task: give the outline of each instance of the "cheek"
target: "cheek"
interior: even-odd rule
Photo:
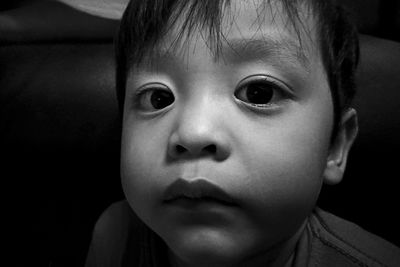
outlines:
[[[163,165],[164,154],[166,151],[166,137],[162,129],[154,129],[145,125],[140,125],[140,122],[135,122],[125,121],[122,133],[121,152],[121,178],[123,190],[128,201],[134,210],[145,219],[151,215],[148,213],[153,205],[157,202],[158,198],[161,194],[160,189],[164,187],[169,182],[167,177],[173,177],[173,175],[169,175],[154,167]]]
[[[314,207],[322,185],[322,174],[325,167],[329,146],[331,118],[329,112],[325,112],[325,116],[319,118],[308,113],[298,111],[271,123],[267,128],[253,126],[254,131],[243,133],[247,136],[246,140],[263,140],[262,142],[251,141],[241,148],[245,159],[244,164],[247,174],[245,182],[246,186],[241,189],[243,194],[248,196],[248,202],[257,221],[268,225],[273,229],[282,230],[282,234],[289,229],[294,229],[301,223]]]

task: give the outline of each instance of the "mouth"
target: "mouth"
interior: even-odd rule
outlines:
[[[182,205],[187,208],[193,207],[194,205],[211,204],[215,204],[227,206],[237,206],[233,198],[225,191],[220,187],[210,182],[203,178],[199,178],[195,179],[189,181],[185,179],[180,178],[167,187],[163,197],[163,202],[167,204],[173,203]]]

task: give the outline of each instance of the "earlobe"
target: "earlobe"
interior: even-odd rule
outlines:
[[[342,179],[344,172],[340,166],[341,165],[337,162],[333,160],[329,160],[331,161],[328,161],[324,172],[324,182],[325,184],[334,185],[340,182]]]
[[[358,131],[357,113],[354,109],[350,108],[342,116],[341,123],[339,127],[337,135],[331,146],[327,159],[326,166],[324,172],[324,183],[332,185],[339,183],[342,179],[346,166],[348,154],[353,143],[357,135]]]

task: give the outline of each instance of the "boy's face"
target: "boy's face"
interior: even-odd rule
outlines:
[[[215,59],[199,30],[182,48],[159,57],[154,65],[143,64],[129,73],[124,107],[121,172],[124,191],[132,208],[149,227],[162,237],[178,261],[201,264],[214,261],[221,263],[244,262],[268,251],[278,250],[300,232],[318,197],[329,152],[330,137],[333,121],[333,104],[316,40],[316,28],[307,8],[300,16],[310,33],[301,28],[302,46],[278,4],[257,9],[257,1],[239,1],[234,1],[224,17],[224,32],[227,42],[223,42],[221,57]],[[167,49],[177,33],[173,29],[162,42]],[[219,188],[209,187],[209,183]]]

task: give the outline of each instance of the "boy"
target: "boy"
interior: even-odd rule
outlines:
[[[86,266],[394,266],[400,264],[399,250],[385,241],[364,231],[356,226],[314,207],[322,185],[340,183],[345,168],[348,153],[357,133],[357,115],[350,106],[354,91],[354,74],[358,59],[358,45],[357,34],[340,9],[328,1],[205,0],[201,1],[182,1],[132,0],[128,6],[121,23],[117,47],[117,87],[122,115],[121,176],[127,202],[115,204],[103,215],[96,226]]]

